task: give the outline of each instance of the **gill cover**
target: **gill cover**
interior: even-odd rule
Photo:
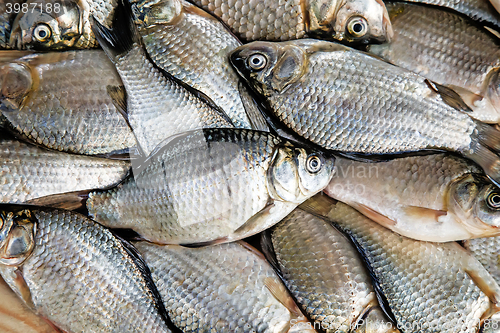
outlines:
[[[37,221],[35,216],[27,209],[12,209],[7,211],[2,209],[0,212],[0,263],[9,266],[18,266],[24,262],[32,252],[35,244],[34,239]]]

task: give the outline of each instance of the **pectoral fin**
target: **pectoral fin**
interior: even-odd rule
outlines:
[[[14,266],[10,266],[0,265],[0,273],[4,280],[15,293],[24,301],[28,308],[36,312],[36,310],[32,300],[31,293],[29,288],[25,281],[20,268]]]
[[[267,277],[263,280],[266,287],[270,292],[282,305],[286,307],[295,318],[301,317],[303,316],[301,312],[281,281],[276,278]]]
[[[280,221],[290,213],[297,207],[297,204],[284,201],[280,201],[274,200],[260,211],[250,218],[231,235],[228,237],[232,241],[248,237],[267,229],[271,227]]]
[[[385,227],[390,229],[395,226],[397,222],[382,214],[374,210],[373,209],[362,204],[351,204],[351,206],[367,217]]]
[[[404,206],[406,207],[402,207],[402,211],[410,218],[416,218],[428,220],[434,220],[439,223],[439,218],[442,216],[446,216],[447,212],[445,211],[415,206]]]

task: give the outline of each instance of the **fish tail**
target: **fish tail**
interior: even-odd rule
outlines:
[[[78,191],[59,194],[51,195],[43,197],[33,199],[26,202],[28,204],[39,206],[57,208],[61,209],[72,210],[79,209],[85,207],[89,196],[90,190],[84,191]]]
[[[101,47],[112,61],[118,57],[127,53],[133,48],[135,44],[139,45],[141,44],[141,40],[134,22],[133,21],[133,15],[129,4],[127,4],[120,0],[117,5],[111,28],[106,27],[93,17],[91,19],[92,30],[94,33]]]
[[[476,129],[472,137],[471,148],[463,154],[472,160],[482,167],[488,177],[498,186],[500,186],[500,131],[490,125],[476,121]]]

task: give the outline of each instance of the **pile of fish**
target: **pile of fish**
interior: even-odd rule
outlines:
[[[348,0],[0,0],[0,331],[18,333],[137,332],[386,333],[407,332],[500,333],[500,12],[499,0],[412,0],[408,1]]]

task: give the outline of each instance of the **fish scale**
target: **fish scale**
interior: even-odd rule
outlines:
[[[64,330],[70,332],[116,332],[117,330],[125,332],[170,332],[158,310],[157,302],[143,275],[121,243],[107,230],[82,215],[67,211],[35,208],[28,206],[18,206],[28,209],[31,215],[30,219],[35,224],[34,245],[33,252],[26,254],[25,260],[20,264],[22,277],[29,290],[34,307],[39,314],[47,318]],[[19,293],[17,281],[10,279],[9,273],[12,268],[2,265],[2,274],[11,287]],[[2,215],[3,222],[8,222],[9,216],[3,210]],[[15,206],[2,205],[2,209],[8,210]],[[11,230],[12,237],[21,236]]]
[[[131,228],[150,241],[166,244],[187,244],[216,241],[231,241],[250,236],[275,224],[299,204],[325,187],[333,174],[334,159],[316,150],[306,150],[265,132],[236,129],[205,129],[185,133],[174,138],[153,154],[140,170],[134,171],[134,176],[129,178],[112,190],[91,192],[86,204],[89,212],[97,221],[111,228]],[[308,171],[305,162],[311,158],[316,159],[322,168],[313,172]]]
[[[304,37],[306,32],[305,16],[302,10],[300,0],[287,1],[283,3],[275,1],[267,1],[265,4],[261,3],[256,3],[250,0],[229,1],[227,4],[214,0],[194,0],[193,3],[221,18],[232,30],[244,40],[248,41],[261,39],[268,40],[281,40],[296,39]]]
[[[270,333],[303,332],[316,332],[310,328],[299,330],[290,329],[291,324],[306,324],[307,320],[303,316],[292,313],[285,305],[293,302],[282,286],[279,278],[262,256],[241,243],[231,243],[201,248],[186,248],[171,245],[161,246],[143,242],[135,244],[147,263],[151,268],[153,278],[163,299],[173,321],[184,332],[249,332]],[[284,299],[278,299],[269,289],[269,280],[283,288]]]
[[[231,61],[240,74],[247,79],[254,89],[265,96],[274,115],[287,126],[303,137],[327,149],[368,154],[387,154],[416,151],[435,148],[462,152],[465,156],[474,154],[472,137],[477,139],[479,125],[465,113],[443,102],[440,96],[429,87],[430,82],[418,75],[339,44],[305,39],[280,43],[254,42],[238,47],[231,55]],[[254,54],[265,54],[268,60],[263,69],[253,70],[244,62]],[[286,58],[291,65],[283,68]]]
[[[352,208],[340,202],[333,203],[323,200],[319,200],[307,202],[301,207],[307,211],[326,217],[336,226],[351,236],[361,251],[397,322],[401,331],[436,332],[477,332],[482,318],[487,317],[490,310],[497,311],[485,293],[493,293],[495,299],[499,289],[498,285],[479,262],[468,254],[461,246],[454,242],[444,243],[433,243],[412,240],[396,234],[365,217]],[[480,289],[478,285],[487,285],[487,290]],[[412,325],[418,325],[411,330]]]
[[[129,162],[68,154],[44,149],[14,140],[0,139],[0,168],[2,172],[0,178],[0,186],[2,194],[0,202],[20,203],[36,198],[53,194],[99,188],[115,185],[125,178],[130,167]]]
[[[370,45],[367,50],[396,65],[410,70],[438,83],[459,87],[479,95],[469,103],[466,95],[464,99],[473,110],[481,101],[481,97],[491,100],[492,106],[474,116],[477,120],[493,123],[500,121],[500,97],[497,92],[498,80],[490,75],[496,72],[500,64],[500,46],[498,38],[466,18],[453,12],[444,11],[439,8],[405,3],[388,3],[387,6],[395,32],[394,37],[390,44],[376,45]]]
[[[132,7],[140,16],[144,12],[145,18],[139,20],[139,30],[148,54],[156,65],[186,84],[206,94],[220,109],[224,110],[237,128],[252,128],[250,121],[246,115],[246,111],[238,90],[240,79],[227,61],[228,53],[241,44],[235,36],[218,20],[186,1],[172,0],[142,9],[132,1]],[[167,8],[173,11],[177,4],[181,10],[169,21],[164,23],[161,18],[149,13],[158,6],[163,9]]]
[[[20,102],[14,101],[12,107],[6,102],[10,99],[2,95],[0,105],[2,114],[7,120],[8,125],[32,141],[51,149],[89,155],[106,154],[127,149],[136,146],[135,139],[125,120],[116,110],[111,99],[106,90],[108,85],[121,85],[121,81],[113,65],[101,50],[73,51],[35,54],[17,60],[13,64],[25,65],[34,70],[27,74],[35,84],[26,85],[26,95],[19,94]],[[19,70],[9,64],[0,67],[1,79],[7,80]],[[3,91],[9,87],[0,87]]]
[[[405,0],[408,2],[420,3],[425,4],[448,8],[452,9],[475,20],[487,25],[492,25],[500,28],[500,15],[489,2],[489,0]],[[395,2],[391,0],[387,0],[386,3]]]
[[[222,142],[214,142],[208,145],[209,149],[205,146],[205,137],[198,132],[194,132],[172,148],[160,153],[144,171],[109,192],[91,194],[87,204],[90,214],[107,225],[118,225],[124,227],[144,224],[145,220],[158,219],[161,223],[157,226],[146,227],[148,235],[159,241],[166,239],[161,235],[165,233],[172,243],[190,239],[199,241],[201,236],[213,239],[229,233],[258,211],[266,204],[268,198],[264,175],[269,166],[274,149],[281,140],[272,136],[260,135],[253,137],[251,133],[243,133],[233,144],[231,137],[215,137],[209,141],[222,139]],[[162,163],[168,165],[169,174],[164,174]],[[226,220],[230,223],[219,224],[216,220]],[[157,201],[157,199],[165,196],[167,200]],[[239,206],[237,210],[231,209],[234,205]],[[203,200],[210,196],[213,200]]]
[[[276,262],[285,284],[305,312],[328,333],[339,332],[351,332],[353,328],[365,321],[370,326],[370,320],[363,317],[368,313],[377,312],[381,313],[372,284],[371,279],[355,247],[345,236],[325,221],[300,209],[296,209],[283,220],[271,229],[269,239],[263,237],[263,249],[270,248],[275,254],[275,258],[270,252],[266,254],[271,262]],[[383,315],[381,321],[372,323],[387,328],[382,332],[393,332],[397,331]]]

